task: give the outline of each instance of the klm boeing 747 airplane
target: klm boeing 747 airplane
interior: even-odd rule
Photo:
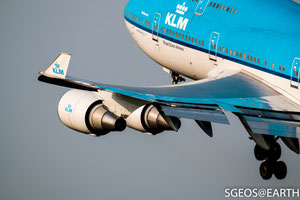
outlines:
[[[58,107],[58,114],[60,119],[67,127],[92,136],[102,136],[114,131],[123,131],[127,126],[138,131],[154,135],[158,134],[164,131],[178,131],[181,125],[180,118],[194,119],[199,126],[208,136],[213,137],[213,123],[230,124],[225,113],[230,112],[236,115],[249,134],[251,140],[256,143],[254,152],[257,160],[262,161],[260,168],[260,173],[263,179],[270,179],[274,174],[277,179],[284,179],[287,174],[287,166],[283,161],[279,161],[281,156],[281,147],[277,140],[281,140],[292,151],[299,155],[300,121],[300,73],[300,5],[292,0],[225,0],[130,0],[126,6],[124,12],[125,23],[131,36],[139,48],[152,59],[161,65],[166,72],[170,73],[173,84],[168,86],[152,87],[135,87],[117,86],[92,82],[79,79],[67,75],[71,54],[61,53],[45,71],[40,73],[39,80],[48,83],[73,88],[61,98]],[[185,77],[192,78],[193,82],[183,83]]]

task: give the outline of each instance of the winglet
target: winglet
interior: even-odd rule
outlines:
[[[66,77],[67,72],[69,65],[70,60],[71,58],[71,54],[66,53],[62,53],[57,56],[57,57],[44,72],[41,72],[41,76],[42,75],[53,78],[65,79]]]

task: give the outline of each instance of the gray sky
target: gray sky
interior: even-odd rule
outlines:
[[[101,138],[94,138],[72,131],[61,124],[57,116],[57,105],[60,98],[68,89],[37,82],[37,72],[44,70],[60,52],[73,53],[69,75],[100,82],[136,86],[169,84],[170,80],[160,67],[141,52],[130,37],[123,20],[123,9],[127,2],[119,0],[109,1],[88,0],[84,1],[58,0],[47,1],[43,0],[0,0],[0,49],[1,73],[0,86],[2,94],[0,108],[1,113],[0,158],[0,199],[11,200],[33,200],[37,199],[50,200],[70,199],[109,200],[127,199],[136,200],[164,199],[177,200],[197,200],[203,197],[213,199],[224,199],[224,188],[237,186],[242,187],[295,187],[300,185],[300,158],[283,146],[283,159],[288,165],[288,178],[281,182],[274,178],[270,181],[262,181],[258,170],[260,163],[255,160],[253,153],[254,143],[249,140],[246,132],[235,117],[231,117],[233,126],[215,125],[215,137],[211,140],[200,130],[194,122],[185,120],[179,133],[169,132],[153,137],[128,129],[121,133],[113,133]]]

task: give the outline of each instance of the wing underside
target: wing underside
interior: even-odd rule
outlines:
[[[164,113],[169,116],[192,119],[202,121],[225,124],[230,124],[223,111],[229,111],[237,115],[250,133],[258,134],[273,135],[283,137],[300,138],[300,110],[299,106],[271,88],[259,81],[247,75],[240,72],[225,76],[212,78],[185,84],[177,85],[154,87],[131,87],[110,85],[87,81],[68,76],[62,78],[47,74],[45,70],[39,77],[40,81],[57,85],[73,88],[92,91],[105,90],[159,105]]]

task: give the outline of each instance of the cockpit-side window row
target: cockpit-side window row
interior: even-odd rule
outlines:
[[[184,41],[189,42],[200,46],[204,46],[204,40],[201,40],[184,34],[178,33],[177,31],[166,29],[168,28],[161,27],[160,32],[177,38],[181,40],[186,40]]]
[[[126,15],[133,20],[140,23],[141,24],[146,25],[144,26],[150,27],[150,22],[138,16],[137,16],[134,14],[126,10],[125,11],[125,15]]]

